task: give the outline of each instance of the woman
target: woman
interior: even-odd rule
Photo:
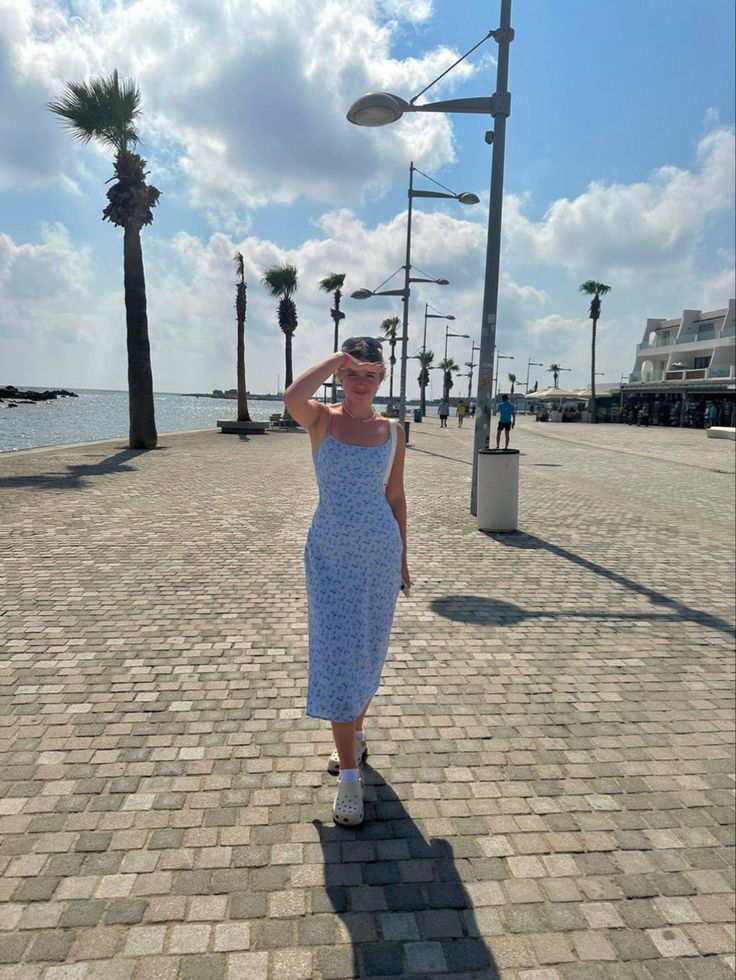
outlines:
[[[364,815],[362,781],[359,767],[368,752],[363,727],[369,704],[379,686],[395,607],[400,588],[410,588],[406,542],[406,506],[403,482],[405,446],[403,429],[374,412],[372,402],[385,375],[382,346],[375,338],[361,337],[347,339],[340,350],[298,377],[283,395],[286,409],[309,432],[320,498],[307,538],[305,561],[309,615],[309,658],[307,715],[330,721],[335,745],[327,770],[340,776],[333,808],[335,822],[348,825],[361,824]],[[342,405],[326,406],[311,398],[334,373],[346,396]]]

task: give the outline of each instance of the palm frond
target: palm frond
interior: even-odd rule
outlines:
[[[331,293],[342,289],[347,274],[341,274],[333,273],[328,276],[319,282],[319,289],[327,293]]]
[[[579,290],[581,292],[590,295],[604,295],[610,291],[611,287],[603,283],[593,280],[588,280],[580,285]]]
[[[96,139],[119,150],[123,150],[139,142],[135,121],[140,114],[141,94],[135,82],[130,78],[121,83],[116,68],[108,78],[101,77],[93,78],[88,82],[68,83],[59,101],[46,104],[49,110],[63,119],[73,137],[83,143]]]
[[[383,320],[380,326],[381,331],[390,341],[395,342],[397,338],[397,332],[400,322],[399,317],[394,316]]]
[[[236,267],[236,275],[239,283],[244,283],[244,261],[242,253],[240,251],[236,251],[234,258],[234,260]]]
[[[296,267],[289,264],[281,266],[272,266],[265,272],[262,278],[262,282],[271,296],[289,299],[296,291],[298,287],[298,272]]]

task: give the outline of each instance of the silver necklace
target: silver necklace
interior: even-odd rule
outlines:
[[[372,421],[376,416],[375,409],[371,408],[372,413],[370,417],[366,419],[361,419],[357,418],[349,411],[343,402],[343,410],[349,417],[355,421],[360,423],[364,423]]]

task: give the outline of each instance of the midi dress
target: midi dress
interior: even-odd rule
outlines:
[[[313,458],[320,499],[307,536],[304,556],[308,607],[309,656],[306,715],[339,723],[356,720],[380,685],[397,597],[401,587],[401,564],[403,544],[399,527],[385,495],[385,481],[396,433],[393,422],[388,442],[372,448],[339,442],[328,429]]]

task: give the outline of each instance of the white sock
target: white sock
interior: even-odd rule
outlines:
[[[347,783],[354,783],[359,781],[359,771],[356,767],[355,769],[345,769],[340,771],[340,781]]]

